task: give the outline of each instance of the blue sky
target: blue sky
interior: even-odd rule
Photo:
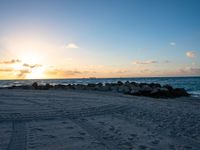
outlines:
[[[84,72],[88,72],[88,76],[92,76],[105,77],[110,76],[110,71],[113,76],[171,76],[200,75],[200,60],[198,59],[200,52],[200,0],[104,0],[47,0],[43,1],[39,0],[1,0],[0,3],[0,59],[22,59],[18,55],[12,53],[23,53],[19,49],[20,46],[16,44],[16,51],[12,43],[16,43],[16,39],[24,39],[24,43],[28,43],[27,39],[37,42],[37,40],[44,41],[51,44],[54,49],[52,52],[51,59],[55,56],[56,63],[54,67],[65,71],[77,71],[82,72],[78,77],[83,77]],[[77,48],[64,49],[60,47],[73,43]],[[49,57],[46,62],[42,62],[44,66],[52,63]],[[30,46],[25,50],[37,51]],[[103,73],[98,72],[98,68],[104,70],[108,71]],[[57,60],[66,59],[71,61],[65,61],[57,62]],[[7,51],[15,58],[8,57]],[[56,57],[53,53],[60,54]],[[49,50],[44,50],[46,54]],[[63,67],[68,64],[68,68]],[[68,77],[67,75],[61,77]],[[0,67],[6,67],[5,65]]]

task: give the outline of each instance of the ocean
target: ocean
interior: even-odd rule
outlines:
[[[80,84],[97,83],[101,82],[102,83],[114,83],[118,81],[126,82],[127,81],[131,82],[146,83],[158,83],[162,85],[167,84],[169,84],[176,88],[178,87],[181,88],[185,88],[192,96],[196,97],[200,97],[200,77],[148,77],[146,78],[93,78],[73,79],[47,79],[21,80],[0,80],[0,87],[7,87],[15,85],[15,86],[24,85],[30,85],[34,82],[38,82],[40,84],[44,84],[48,83],[53,85],[58,84]]]

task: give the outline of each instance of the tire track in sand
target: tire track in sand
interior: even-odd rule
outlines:
[[[166,129],[163,128],[159,129],[157,127],[155,131],[155,126],[156,125],[158,125],[154,122],[146,119],[142,119],[134,115],[131,115],[127,113],[118,112],[120,113],[115,113],[113,116],[118,119],[126,121],[126,122],[131,124],[136,128],[139,130],[143,130],[144,131],[148,129],[149,128],[154,129],[152,132],[154,132],[154,134],[157,134],[168,139],[172,145],[177,145],[178,142],[180,147],[185,145],[185,143],[189,143],[192,148],[192,149],[199,150],[200,144],[199,142],[187,137],[183,136],[180,137],[172,136],[169,135],[169,131]],[[167,147],[163,148],[163,145],[159,145],[159,144],[155,146],[157,147],[153,147],[157,150],[162,149],[168,149]],[[140,124],[136,124],[138,123],[139,120],[140,122]],[[183,148],[184,150],[184,147]]]
[[[12,130],[13,128],[12,135],[12,136],[7,150],[26,150],[26,124],[24,121],[13,121],[13,125]]]
[[[103,145],[105,150],[106,147],[106,149],[111,150],[120,150],[120,148],[117,143],[119,142],[108,140],[109,136],[108,138],[106,134],[105,136],[105,134],[100,128],[96,128],[87,121],[86,119],[82,118],[77,119],[71,118],[69,119],[76,124],[84,130],[90,135]]]
[[[39,112],[33,112],[22,114],[24,113],[4,113],[0,114],[0,121],[8,121],[19,120],[24,121],[41,120],[45,120],[63,118],[71,118],[88,117],[102,115],[108,114],[112,114],[116,113],[120,111],[124,111],[131,108],[131,106],[129,105],[120,105],[122,106],[116,105],[102,105],[104,106],[86,108],[82,109],[72,110],[74,111],[64,110],[60,109],[62,110],[55,109]]]

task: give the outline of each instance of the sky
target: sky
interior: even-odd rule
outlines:
[[[24,79],[47,78],[79,78],[98,77],[102,78],[111,77],[145,77],[180,76],[200,76],[200,0],[92,0],[25,0],[0,0],[0,79]]]

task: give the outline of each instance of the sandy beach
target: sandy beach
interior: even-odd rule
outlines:
[[[117,93],[104,92],[86,91],[44,90],[10,90],[2,89],[0,92],[0,149],[3,150],[87,150],[130,150],[128,149],[149,150],[181,150],[185,149],[200,150],[200,99],[191,97],[187,98],[165,99],[158,99],[125,95]]]

